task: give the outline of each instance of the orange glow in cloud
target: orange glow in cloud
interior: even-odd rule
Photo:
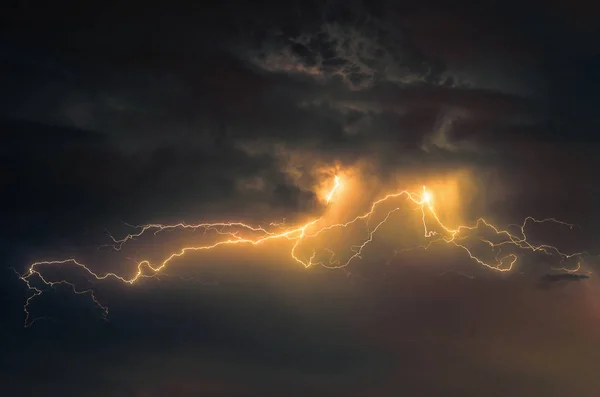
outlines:
[[[330,203],[332,199],[336,193],[339,189],[341,184],[340,177],[337,175],[335,175],[334,178],[334,185],[333,187],[327,195],[326,200],[327,203]]]

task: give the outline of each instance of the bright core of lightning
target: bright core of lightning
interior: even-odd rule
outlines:
[[[339,176],[335,175],[334,178],[334,186],[328,194],[326,200],[327,203],[329,204],[331,201],[334,195],[340,186],[341,183],[340,180]]]
[[[371,203],[369,210],[344,222],[327,224],[323,217],[313,219],[299,226],[286,227],[281,224],[271,223],[270,227],[254,226],[240,221],[193,224],[180,223],[174,224],[149,224],[138,227],[138,232],[127,235],[120,239],[112,238],[114,248],[119,251],[127,243],[148,233],[158,233],[171,230],[200,230],[206,233],[211,232],[222,238],[211,244],[186,246],[165,256],[162,261],[155,263],[145,259],[137,262],[132,277],[112,272],[100,273],[74,258],[55,260],[44,260],[32,263],[25,272],[18,275],[30,292],[24,305],[26,327],[34,323],[29,309],[33,301],[50,288],[60,285],[67,285],[75,294],[88,295],[102,311],[105,319],[109,309],[98,300],[92,289],[85,289],[66,279],[52,280],[46,271],[54,267],[68,265],[83,272],[91,281],[112,279],[125,284],[134,284],[143,278],[154,277],[179,258],[191,252],[209,251],[218,247],[240,245],[257,246],[272,242],[289,246],[290,259],[307,268],[318,265],[329,268],[343,268],[362,258],[365,248],[370,244],[381,227],[388,222],[395,225],[392,215],[404,208],[411,208],[420,212],[422,234],[427,240],[427,244],[400,250],[395,253],[417,248],[426,249],[437,243],[447,244],[462,250],[474,262],[491,270],[501,272],[510,272],[519,258],[514,251],[530,251],[558,257],[562,261],[569,258],[580,256],[584,253],[565,254],[554,246],[533,244],[528,241],[526,230],[527,224],[551,222],[570,227],[574,226],[553,218],[537,219],[528,216],[514,233],[498,227],[480,217],[474,224],[451,227],[442,222],[435,209],[433,192],[424,186],[418,191],[400,190],[386,195]],[[325,235],[330,232],[354,226],[361,225],[368,228],[362,243],[350,247],[352,254],[346,260],[334,259],[339,256],[330,248],[313,249],[309,256],[299,252],[300,243]],[[335,205],[339,201],[340,187],[345,184],[341,176],[334,175],[332,189],[324,196],[327,205]],[[493,260],[487,260],[476,254],[467,244],[474,241],[490,246],[495,255]],[[472,235],[474,231],[483,231],[494,236],[494,240]],[[436,198],[437,203],[443,202],[443,197]],[[503,253],[506,248],[511,248],[511,252]],[[371,221],[377,215],[378,222]]]
[[[422,201],[424,204],[431,205],[432,198],[432,194],[424,188],[422,196]]]

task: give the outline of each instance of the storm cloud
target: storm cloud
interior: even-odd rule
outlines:
[[[583,265],[593,270],[599,217],[597,187],[600,61],[597,55],[598,28],[578,3],[505,1],[493,8],[479,2],[412,1],[244,2],[226,0],[203,5],[180,2],[103,2],[99,5],[23,2],[7,13],[0,41],[0,175],[3,181],[2,230],[4,316],[3,338],[12,342],[0,360],[0,389],[18,396],[57,392],[67,395],[269,395],[434,395],[596,396],[597,290],[594,276],[560,289],[536,289],[551,265],[541,255],[508,275],[493,274],[450,252],[412,252],[405,256],[361,262],[359,273],[283,266],[276,254],[240,250],[221,262],[215,257],[182,259],[172,274],[127,288],[108,283],[97,294],[112,309],[109,323],[99,323],[97,309],[59,287],[35,308],[56,315],[61,321],[39,321],[33,329],[21,330],[24,288],[13,272],[44,256],[70,256],[85,250],[91,258],[106,255],[98,246],[109,241],[105,231],[132,231],[127,224],[241,219],[258,224],[311,218],[325,211],[315,186],[334,169],[359,170],[360,180],[390,191],[432,177],[464,171],[476,189],[466,209],[469,218],[484,216],[501,225],[520,223],[525,216],[555,217],[578,225],[572,228],[532,228],[530,239],[563,245],[570,252],[591,251]],[[358,207],[359,193],[347,200]],[[449,272],[468,277],[438,277]],[[568,274],[558,279],[585,278]],[[364,195],[381,193],[374,187]]]

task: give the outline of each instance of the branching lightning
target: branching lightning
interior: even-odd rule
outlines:
[[[426,244],[411,248],[398,250],[395,254],[417,248],[427,249],[434,244],[442,243],[454,246],[464,251],[474,262],[493,271],[508,272],[512,270],[519,258],[514,251],[537,252],[557,257],[563,260],[580,256],[585,253],[564,253],[554,246],[532,244],[528,239],[525,228],[532,223],[554,223],[572,228],[573,225],[551,218],[539,220],[528,216],[521,225],[512,225],[517,231],[501,229],[481,217],[473,225],[460,225],[454,228],[443,223],[435,209],[433,192],[424,187],[419,191],[403,190],[388,194],[372,203],[367,211],[343,223],[326,224],[324,217],[311,220],[299,226],[286,226],[285,219],[281,223],[271,222],[268,227],[254,226],[241,221],[193,224],[180,223],[174,224],[148,224],[137,227],[138,231],[119,239],[110,236],[113,248],[118,251],[131,241],[150,233],[156,234],[171,230],[201,230],[203,234],[212,233],[222,239],[211,244],[186,246],[167,255],[162,261],[154,263],[149,260],[137,261],[133,276],[120,275],[114,272],[100,273],[74,258],[58,260],[45,260],[32,263],[24,273],[18,275],[30,292],[24,304],[25,327],[32,325],[36,319],[32,319],[29,308],[33,301],[50,288],[60,285],[67,285],[75,294],[88,295],[102,311],[104,317],[108,316],[108,308],[97,299],[93,290],[80,288],[74,283],[63,279],[52,282],[45,271],[54,266],[69,265],[80,270],[92,281],[112,279],[125,284],[133,284],[144,278],[157,276],[177,259],[191,252],[209,251],[221,246],[247,245],[256,246],[274,242],[289,245],[290,259],[307,268],[317,265],[332,269],[345,268],[355,261],[361,259],[366,247],[373,241],[380,228],[385,224],[391,223],[394,213],[409,207],[420,211],[421,227]],[[303,255],[299,249],[301,243],[333,231],[348,228],[358,224],[367,228],[366,238],[359,244],[350,247],[352,254],[345,260],[331,248],[313,249],[310,255]],[[486,260],[467,247],[467,243],[474,240],[490,247],[495,253],[493,261]],[[339,195],[343,180],[336,174],[332,188],[324,197],[328,205],[334,204]],[[498,241],[470,234],[483,229]],[[371,225],[371,220],[377,214],[382,219]],[[579,271],[579,266],[575,269],[562,268],[569,273]],[[393,209],[381,210],[384,205],[393,204]],[[512,252],[503,254],[503,250],[510,247]]]

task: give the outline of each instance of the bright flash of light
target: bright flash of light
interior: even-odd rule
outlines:
[[[319,266],[330,268],[345,268],[354,261],[362,259],[363,252],[384,224],[393,222],[393,215],[404,208],[411,208],[420,212],[420,227],[427,244],[401,250],[396,253],[416,248],[427,248],[436,243],[447,244],[462,250],[476,263],[493,271],[510,272],[519,258],[515,252],[503,253],[503,249],[510,248],[514,251],[537,252],[557,257],[562,261],[584,253],[564,253],[554,246],[531,244],[526,233],[526,226],[532,223],[555,223],[573,228],[573,225],[552,218],[538,219],[527,217],[514,233],[496,226],[481,217],[472,225],[449,226],[440,219],[433,202],[433,193],[424,186],[421,191],[400,190],[386,195],[372,202],[369,210],[344,222],[327,223],[324,217],[316,218],[301,225],[288,227],[283,223],[271,223],[268,227],[256,226],[239,221],[193,224],[182,223],[172,224],[150,224],[139,226],[137,232],[118,239],[111,236],[114,249],[119,250],[126,244],[149,233],[157,234],[172,230],[202,230],[203,234],[212,233],[221,239],[211,244],[202,244],[185,246],[166,255],[162,261],[156,263],[146,260],[137,261],[133,274],[129,276],[112,272],[99,272],[74,258],[58,260],[45,260],[32,263],[24,274],[18,274],[31,293],[24,303],[25,326],[33,325],[29,309],[32,302],[49,288],[59,285],[68,285],[74,293],[88,295],[107,317],[109,309],[99,302],[93,290],[81,288],[73,282],[63,279],[54,282],[47,274],[47,269],[68,264],[80,270],[92,281],[111,279],[127,284],[133,284],[144,278],[155,277],[175,260],[191,252],[209,251],[221,246],[234,246],[238,245],[257,246],[272,242],[288,245],[290,258],[304,267]],[[340,257],[331,248],[313,249],[310,255],[303,255],[299,249],[300,244],[331,232],[347,228],[354,225],[365,226],[368,231],[361,243],[350,247],[352,254],[345,260],[335,259]],[[466,245],[471,240],[492,248],[494,257],[491,261],[483,258]],[[331,189],[326,196],[328,204],[337,195],[336,206],[345,203],[339,195],[339,189],[345,182],[336,174]],[[478,231],[485,231],[494,237],[494,241],[472,234]],[[443,196],[435,199],[438,204],[444,201]],[[373,223],[375,217],[380,220]]]
[[[339,188],[341,183],[340,180],[339,176],[335,175],[334,178],[334,186],[328,194],[326,198],[326,202],[329,203],[330,203],[334,195]]]
[[[432,199],[432,195],[424,186],[422,196],[422,200],[424,204],[431,205]]]

